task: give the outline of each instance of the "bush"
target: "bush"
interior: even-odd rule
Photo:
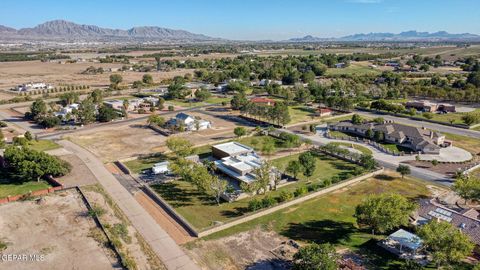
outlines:
[[[306,187],[304,186],[300,187],[298,187],[295,191],[294,193],[295,197],[298,197],[302,195],[307,193],[308,191]]]
[[[293,199],[294,195],[291,192],[283,191],[278,195],[280,196],[276,199],[280,202],[283,202],[288,201],[292,199]]]
[[[331,179],[331,183],[336,183],[340,181],[341,180],[339,176],[333,176]]]
[[[169,111],[174,111],[174,106],[173,105],[169,105],[168,108]]]
[[[139,108],[137,112],[140,114],[145,114],[146,112],[146,110],[142,108],[140,108],[140,110]]]
[[[0,128],[7,127],[7,125],[4,121],[0,121]]]
[[[251,200],[248,204],[248,210],[252,212],[255,211],[256,211],[262,208],[262,202],[257,199],[255,199],[255,198]]]
[[[261,204],[263,208],[267,208],[272,206],[276,204],[278,202],[271,196],[266,196],[261,200]]]

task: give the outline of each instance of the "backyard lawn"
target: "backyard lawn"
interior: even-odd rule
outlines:
[[[235,140],[236,141],[242,144],[252,147],[255,151],[260,152],[261,152],[263,146],[267,140],[273,140],[274,143],[277,151],[280,148],[286,148],[283,140],[270,136],[264,135],[261,135],[257,136],[252,136],[240,138]]]
[[[380,175],[350,187],[315,198],[301,204],[290,207],[239,225],[206,237],[206,239],[214,239],[224,237],[260,226],[266,230],[272,230],[291,239],[301,242],[316,242],[320,243],[329,242],[340,248],[345,247],[367,255],[373,265],[377,265],[376,269],[396,269],[401,262],[395,259],[392,255],[377,247],[376,243],[383,235],[372,235],[369,231],[358,229],[353,215],[356,207],[367,194],[375,194],[388,192],[399,193],[412,199],[416,199],[431,195],[424,182],[408,178],[402,179],[398,177],[389,175]]]
[[[348,67],[342,68],[329,68],[326,73],[326,75],[330,76],[339,75],[378,75],[382,72],[376,69],[373,69],[367,66],[361,65],[358,64],[353,62]]]
[[[202,102],[198,101],[198,102],[191,101],[193,102],[191,102],[183,100],[166,100],[166,104],[168,105],[172,105],[184,107],[197,107],[209,104],[219,104],[223,102],[225,102],[229,103],[231,99],[231,98],[216,97],[214,96]]]
[[[248,198],[229,203],[222,203],[219,207],[214,201],[213,197],[207,197],[196,190],[196,188],[189,183],[184,181],[175,181],[168,183],[153,185],[152,188],[176,210],[181,215],[187,220],[196,228],[201,230],[210,227],[216,222],[227,222],[248,212],[248,202],[253,198]],[[313,176],[307,179],[303,174],[299,176],[300,181],[297,181],[282,187],[275,191],[268,192],[267,196],[276,197],[282,191],[292,192],[299,187],[309,185],[309,182],[315,183],[320,183],[324,180],[335,176],[340,177],[352,177],[357,166],[328,156],[320,155],[317,159],[317,167]],[[286,167],[288,161],[298,158],[298,154],[294,156],[277,159],[273,161],[273,165],[282,168]],[[254,198],[261,199],[266,195],[258,195]]]
[[[304,106],[289,106],[289,111],[291,119],[290,123],[297,123],[310,121],[316,119],[314,118],[319,118],[314,115],[315,112],[314,109]]]
[[[29,148],[39,151],[47,151],[55,149],[60,148],[60,145],[50,140],[40,140],[36,141],[34,140],[30,142],[29,143]]]
[[[10,195],[11,196],[26,194],[30,192],[37,191],[37,190],[46,189],[52,187],[45,181],[41,181],[37,182],[35,181],[20,183],[13,183],[9,181],[1,179],[0,180],[0,198],[4,198]]]

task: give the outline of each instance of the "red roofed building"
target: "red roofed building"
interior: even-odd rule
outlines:
[[[274,106],[275,104],[275,100],[263,97],[255,97],[250,99],[250,102],[257,104],[261,104],[269,106]]]
[[[318,117],[319,116],[321,117],[325,116],[328,116],[332,115],[332,110],[328,108],[318,108],[316,113]]]

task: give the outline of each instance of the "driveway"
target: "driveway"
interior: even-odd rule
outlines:
[[[394,170],[398,167],[401,162],[411,160],[415,160],[415,156],[395,156],[384,153],[373,147],[362,143],[348,141],[348,143],[352,143],[366,147],[372,151],[372,155],[379,165],[384,167],[388,169]],[[434,182],[440,184],[449,186],[453,184],[453,180],[441,174],[427,170],[406,165],[410,167],[412,176],[418,178],[425,180]],[[323,136],[326,129],[326,124],[321,126],[317,126],[317,134],[313,135],[306,135],[301,133],[297,133],[286,129],[281,129],[283,131],[296,134],[303,138],[311,140],[315,145],[324,145],[333,142],[347,142],[343,140],[339,140],[329,139]],[[424,155],[421,155],[421,159]]]
[[[399,123],[407,124],[408,125],[420,127],[424,127],[432,130],[436,130],[442,132],[448,133],[480,139],[480,131],[459,128],[438,124],[423,121],[419,121],[406,118],[398,117],[394,116],[361,111],[355,111],[356,114],[367,116],[372,118],[379,117]]]
[[[175,242],[162,227],[161,228],[150,215],[137,201],[117,180],[94,155],[77,145],[67,140],[62,140],[58,142],[68,151],[78,156],[88,167],[98,181],[109,194],[134,226],[159,257],[169,270],[196,270],[200,269],[185,253]]]

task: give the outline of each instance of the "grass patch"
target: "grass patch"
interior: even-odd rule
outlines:
[[[289,106],[289,112],[291,117],[291,121],[288,123],[297,123],[310,121],[315,119],[316,118],[314,109],[304,106]]]
[[[260,135],[258,136],[253,136],[240,138],[235,140],[236,141],[240,143],[251,147],[255,149],[255,151],[260,152],[261,152],[263,146],[267,140],[273,140],[275,144],[276,150],[277,151],[281,148],[287,148],[284,141],[280,139],[270,136],[264,135]]]
[[[37,182],[35,181],[19,183],[14,183],[8,180],[0,180],[0,198],[4,198],[8,196],[13,196],[27,194],[30,192],[36,191],[38,190],[47,189],[51,187],[46,181],[41,181]]]
[[[152,185],[152,188],[176,210],[181,215],[196,228],[201,230],[211,226],[216,222],[227,222],[239,217],[248,212],[248,204],[253,198],[249,198],[229,203],[222,203],[219,207],[212,197],[207,197],[200,192],[190,183],[183,181],[174,181],[174,182]],[[273,197],[278,196],[282,191],[291,192],[300,187],[309,185],[309,182],[316,182],[320,183],[324,180],[336,176],[345,177],[352,176],[354,171],[357,166],[338,159],[323,155],[317,156],[317,167],[313,176],[307,178],[303,175],[299,175],[300,180],[271,192],[266,194]],[[298,158],[298,155],[273,160],[273,165],[283,169],[289,161]],[[265,195],[258,195],[253,197],[257,199],[262,199]]]
[[[342,68],[331,68],[327,69],[326,75],[329,76],[350,75],[377,75],[381,74],[381,71],[363,65],[359,65],[355,63],[351,63],[348,67]]]
[[[30,148],[37,151],[47,151],[56,149],[61,148],[61,146],[54,142],[50,140],[37,140],[39,141],[31,140],[33,141],[29,142],[29,148]]]
[[[345,142],[333,142],[332,144],[334,145],[345,146],[349,148],[352,148],[357,150],[363,153],[364,154],[371,155],[373,154],[371,150],[366,147],[357,144],[353,144]]]
[[[307,201],[301,204],[290,207],[256,219],[205,237],[205,240],[221,238],[252,229],[259,226],[267,230],[272,230],[288,238],[305,243],[315,242],[320,243],[329,242],[340,248],[347,248],[365,255],[372,265],[372,269],[396,269],[403,263],[392,255],[377,246],[377,240],[384,237],[384,235],[373,235],[367,230],[359,229],[353,216],[356,206],[364,199],[366,194],[376,194],[389,192],[398,193],[413,199],[423,198],[430,195],[425,183],[421,181],[408,178],[402,179],[398,177],[380,175],[339,191],[330,193]]]

